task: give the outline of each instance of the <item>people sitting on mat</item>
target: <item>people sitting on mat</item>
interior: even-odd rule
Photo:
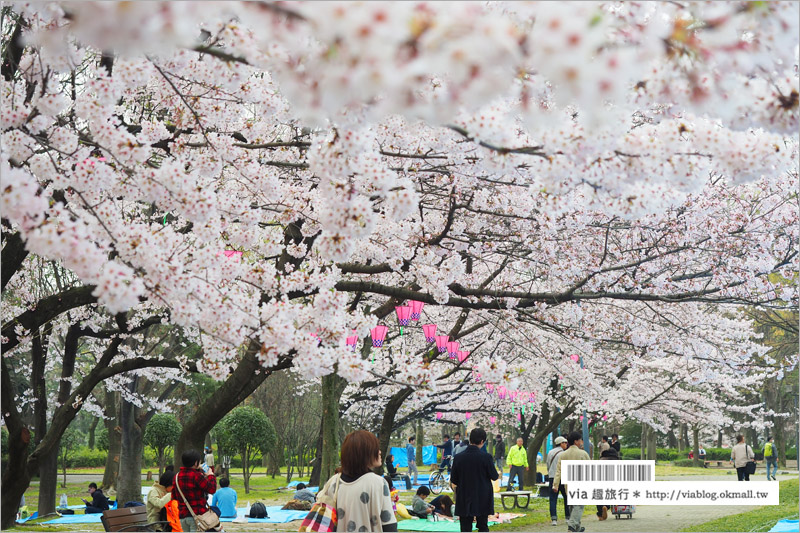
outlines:
[[[162,521],[166,521],[166,511],[163,511],[166,505],[171,499],[171,494],[174,477],[174,471],[168,471],[163,473],[147,494],[146,503],[146,510],[149,523]]]
[[[89,484],[88,491],[92,498],[91,503],[85,499],[81,498],[86,506],[85,510],[85,514],[94,514],[101,513],[106,510],[109,510],[109,502],[106,496],[103,494],[102,489],[98,489],[97,484],[93,482]]]
[[[434,512],[434,507],[426,503],[425,500],[430,494],[430,489],[426,486],[420,486],[417,490],[415,495],[412,500],[412,509],[408,510],[410,515],[425,519],[429,514]]]
[[[451,497],[448,495],[443,494],[438,496],[432,500],[430,504],[434,509],[434,513],[450,518],[454,518],[455,505]]]
[[[212,500],[212,507],[217,506],[220,511],[220,517],[231,518],[237,518],[237,513],[236,508],[238,497],[237,493],[234,489],[230,488],[230,480],[226,477],[219,478],[219,484],[220,488],[214,493]]]
[[[405,483],[406,490],[411,490],[412,486],[411,482],[411,478],[406,474],[400,474],[397,470],[393,463],[394,459],[393,454],[389,454],[386,459],[386,468],[388,477],[387,482],[390,479],[403,479]]]
[[[308,489],[305,484],[301,482],[297,484],[295,494],[293,495],[293,499],[310,502],[312,504],[316,502],[316,498],[315,494]]]

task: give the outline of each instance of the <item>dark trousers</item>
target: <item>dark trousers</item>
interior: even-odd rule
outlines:
[[[449,473],[450,473],[451,467],[451,460],[449,459],[443,459],[439,467],[439,472],[443,471],[445,467],[447,468],[448,472]]]
[[[746,468],[747,467],[738,467],[736,468],[738,479],[738,481],[749,481],[749,473],[747,473]]]
[[[558,491],[553,491],[553,479],[549,479],[549,486],[550,490],[549,493],[550,515],[551,519],[557,519],[557,508],[558,494],[560,493],[563,497],[564,510],[565,518],[569,519],[570,513],[567,498],[566,487],[563,483],[559,485]]]
[[[479,532],[489,532],[488,521],[488,515],[483,515],[481,516],[459,516],[460,528],[460,532],[471,532],[472,530],[473,519],[475,519],[477,527]]]
[[[98,514],[103,512],[103,509],[97,507],[89,506],[87,505],[85,509],[85,514]]]
[[[509,472],[509,486],[513,485],[515,475],[517,476],[520,491],[524,490],[524,478],[525,466],[517,466],[511,465]]]

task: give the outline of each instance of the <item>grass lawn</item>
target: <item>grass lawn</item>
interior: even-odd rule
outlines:
[[[779,506],[764,506],[754,510],[721,518],[681,530],[687,532],[738,531],[769,531],[780,519],[798,519],[798,491],[800,487],[798,480],[780,481],[780,489]]]

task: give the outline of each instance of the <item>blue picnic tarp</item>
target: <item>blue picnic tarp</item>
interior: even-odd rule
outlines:
[[[282,510],[280,506],[271,506],[266,508],[270,518],[258,519],[248,519],[248,523],[286,523],[295,520],[301,520],[307,515],[307,511],[300,511]],[[100,523],[102,514],[98,513],[96,514],[86,514],[66,515],[56,519],[45,522],[43,524],[77,524]],[[237,513],[239,517],[245,516],[249,510],[245,508],[237,508]],[[234,518],[221,518],[220,521],[225,522],[231,522]]]
[[[397,467],[406,467],[408,466],[405,448],[399,447],[391,447],[391,453],[394,458],[393,464]],[[422,447],[422,454],[423,464],[429,465],[437,463],[436,447],[431,445]]]
[[[796,532],[800,531],[800,524],[798,520],[792,520],[784,519],[777,522],[773,528],[768,531],[773,532]]]

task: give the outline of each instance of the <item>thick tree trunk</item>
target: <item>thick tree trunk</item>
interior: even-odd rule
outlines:
[[[323,435],[324,419],[322,419],[320,423],[320,428],[318,434],[314,457],[311,471],[309,485],[312,486],[323,486],[319,483],[321,475],[321,466],[323,443]]]
[[[677,438],[675,434],[671,428],[667,434],[669,446],[671,448],[676,448],[680,449],[679,443]]]
[[[536,474],[537,454],[543,443],[550,433],[554,431],[563,421],[573,414],[573,408],[569,407],[551,414],[548,406],[543,406],[541,415],[538,418],[538,422],[535,433],[529,440],[529,444],[526,448],[530,470],[525,473],[525,483],[530,486],[534,485],[536,478]],[[507,440],[506,445],[506,453],[508,453],[508,448],[516,443]]]
[[[58,448],[49,453],[41,456],[39,462],[39,497],[38,510],[39,516],[43,516],[51,514],[55,512],[57,497],[58,481]]]
[[[388,456],[392,429],[394,425],[395,417],[404,402],[410,395],[413,391],[407,388],[404,388],[394,394],[386,404],[384,410],[378,437],[379,437],[380,449],[384,458]],[[383,473],[383,466],[381,466],[380,473]]]
[[[236,368],[216,391],[200,405],[190,418],[184,424],[183,429],[174,450],[174,459],[176,468],[180,468],[180,458],[183,452],[190,449],[202,450],[208,433],[226,414],[236,407],[252,394],[259,385],[274,371],[291,367],[291,358],[282,358],[276,366],[270,369],[264,369],[257,358],[261,347],[256,341],[251,341],[244,355]]]
[[[15,526],[15,520],[21,498],[30,483],[32,468],[38,468],[38,465],[29,465],[29,447],[31,443],[31,435],[29,430],[23,423],[16,405],[14,397],[14,391],[9,372],[4,360],[2,360],[2,382],[0,386],[1,409],[8,433],[8,439],[9,459],[2,476],[2,489],[0,497],[0,527],[4,530]]]
[[[693,455],[693,466],[701,466],[699,460],[699,429],[697,425],[693,425],[692,429]]]
[[[643,423],[642,424],[640,443],[640,459],[645,460],[647,456],[646,452],[647,448],[648,431],[649,431],[647,424]]]
[[[346,385],[346,381],[335,374],[330,374],[322,378],[322,448],[319,486],[323,485],[333,475],[335,470],[339,465],[339,430],[340,420],[339,405],[340,399]]]
[[[121,449],[119,465],[119,474],[117,494],[118,506],[130,501],[141,501],[141,475],[143,451],[143,433],[141,428],[137,423],[137,407],[123,398],[121,402],[120,424],[121,430]],[[134,376],[127,389],[132,393],[137,390],[139,376]]]
[[[108,450],[102,483],[102,487],[105,492],[116,489],[120,466],[121,442],[121,429],[119,423],[118,393],[106,389],[104,410],[105,414],[104,425],[107,431],[108,443]]]
[[[717,448],[721,448],[723,443],[723,435],[722,430],[718,430],[718,433],[716,446]]]
[[[680,421],[678,429],[677,448],[681,454],[684,450],[684,445],[682,437],[684,429],[684,423]]]
[[[647,449],[647,459],[650,460],[656,461],[657,457],[656,442],[657,434],[654,428],[650,427],[648,430]]]

